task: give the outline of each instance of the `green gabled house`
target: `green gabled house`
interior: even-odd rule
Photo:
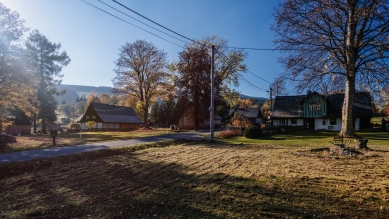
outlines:
[[[299,126],[306,130],[325,130],[340,131],[342,126],[342,109],[344,94],[342,93],[332,94],[325,96],[315,92],[308,92],[308,95],[286,96],[277,96],[275,99],[273,111],[271,113],[272,126]],[[356,131],[363,129],[370,128],[370,120],[373,116],[370,93],[364,92],[357,92],[355,94],[353,110],[354,127]]]

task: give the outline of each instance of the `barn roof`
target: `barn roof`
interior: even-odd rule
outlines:
[[[141,124],[142,122],[140,118],[136,115],[134,110],[130,107],[112,105],[93,102],[92,102],[89,107],[91,107],[95,110],[96,114],[100,117],[103,122],[108,123],[130,123]],[[86,122],[85,113],[79,121],[82,122]]]

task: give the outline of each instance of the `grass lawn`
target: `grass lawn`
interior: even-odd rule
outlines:
[[[340,157],[336,159],[313,156],[298,156],[294,154],[297,150],[322,147],[331,139],[332,133],[313,132],[309,133],[281,134],[258,140],[246,140],[240,137],[215,143],[174,141],[91,152],[80,154],[6,164],[0,165],[0,218],[95,218],[387,218],[389,214],[389,156],[388,133],[359,133],[366,137],[370,137],[368,145],[372,150],[364,151],[365,155]]]
[[[248,139],[242,136],[229,139],[219,139],[220,142],[231,144],[249,144],[272,145],[278,145],[299,148],[304,148],[308,147],[310,148],[325,147],[333,145],[329,142],[334,140],[333,139],[334,134],[338,134],[338,132],[328,132],[306,131],[291,131],[283,134],[279,134],[267,136],[264,137],[259,140],[253,139]],[[378,146],[385,146],[389,148],[389,132],[382,132],[377,131],[373,132],[356,132],[357,135],[364,138],[368,138],[368,145],[373,147]],[[344,140],[346,144],[351,140],[349,147],[350,146],[354,146],[354,139],[349,139],[345,138]]]
[[[137,130],[126,132],[82,132],[80,137],[80,133],[62,133],[57,135],[56,140],[56,147],[84,144],[98,142],[119,140],[137,138],[142,137],[162,135],[167,133],[172,134],[176,132],[166,129],[156,129],[154,130]],[[53,144],[52,137],[48,134],[43,134],[39,135],[17,136],[16,137],[17,142],[5,145],[0,145],[0,153],[9,153],[13,152],[29,150],[50,148],[54,147]]]

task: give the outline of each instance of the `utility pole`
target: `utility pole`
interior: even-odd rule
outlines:
[[[209,109],[210,111],[210,141],[213,142],[214,140],[214,52],[215,48],[213,44],[212,46],[211,59],[211,105]]]
[[[272,93],[272,87],[270,87],[270,101],[271,99],[270,106],[270,116],[271,126],[273,126],[273,122],[272,117],[273,108]]]
[[[270,105],[270,109],[271,113],[273,110],[273,106],[272,102],[273,104],[272,99],[272,89],[270,86],[270,100],[271,100]]]

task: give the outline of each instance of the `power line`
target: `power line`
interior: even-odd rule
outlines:
[[[211,46],[208,46],[197,41],[187,37],[172,30],[154,21],[135,11],[120,3],[115,0],[111,0],[114,2],[119,5],[153,23],[175,34],[192,42],[197,43],[204,46],[209,48]],[[112,14],[89,3],[84,1],[85,0],[80,0],[87,4],[112,16],[120,20],[138,28],[159,38],[178,46],[182,48],[186,48],[182,46],[181,46],[155,34],[126,21]],[[187,43],[187,42],[173,36],[155,28],[143,22],[138,20],[127,14],[99,0],[98,1],[115,10],[141,23],[151,28],[169,36],[173,38],[181,41],[185,43]],[[244,50],[253,50],[266,51],[270,51],[295,50],[300,50],[298,49],[277,49],[273,48],[273,49],[266,48],[236,47],[225,47],[228,48]],[[259,90],[268,90],[266,89],[260,88],[254,85],[238,73],[238,74],[242,80]],[[251,72],[252,71],[247,71],[262,80],[270,84],[272,83],[268,81]],[[229,65],[229,63],[225,61],[222,55],[216,50],[215,50],[226,64]]]
[[[238,73],[238,76],[248,84],[253,87],[259,90],[263,91],[267,91],[269,89],[266,89],[260,88],[250,82],[242,76],[240,76],[242,75]]]
[[[261,90],[266,91],[267,89],[260,88],[250,82],[241,75],[242,74],[237,73],[240,78],[253,87],[259,90]],[[227,68],[228,68],[230,64],[224,59],[223,54],[221,54],[216,48],[215,51],[223,61],[227,64]]]
[[[247,71],[250,73],[262,80],[270,84],[272,83],[262,78],[255,74],[250,71]]]
[[[98,7],[87,2],[83,0],[80,0],[87,4],[103,12],[112,16],[113,17],[133,26],[142,30],[159,38],[166,41],[171,43],[182,48],[186,48],[182,46],[168,40],[151,32],[146,30],[131,23],[116,16]]]
[[[268,48],[260,48],[244,47],[225,47],[228,48],[242,50],[249,50],[264,51],[286,51],[299,50],[303,50],[301,49],[284,49]]]
[[[136,14],[153,23],[175,34],[193,42],[200,44],[209,48],[211,47],[206,45],[205,45],[200,42],[197,41],[187,37],[172,30],[152,20],[130,8],[126,6],[115,0],[112,0],[112,1]],[[244,50],[248,50],[267,51],[285,51],[298,50],[302,50],[300,49],[285,49],[267,48],[262,48],[244,47],[225,47],[227,48]]]
[[[115,0],[111,0],[114,2],[136,14],[153,23],[173,33],[184,38],[193,42],[199,43],[194,40],[180,34],[160,24],[150,19],[135,11],[120,3]]]
[[[100,0],[97,0],[101,3],[117,11],[122,14],[123,14],[128,17],[134,19],[134,20],[139,22],[149,27],[166,35],[183,42],[186,44],[187,44],[187,42],[183,40],[169,34],[164,32],[149,25],[129,15],[121,11],[116,8],[111,6],[104,2]]]

